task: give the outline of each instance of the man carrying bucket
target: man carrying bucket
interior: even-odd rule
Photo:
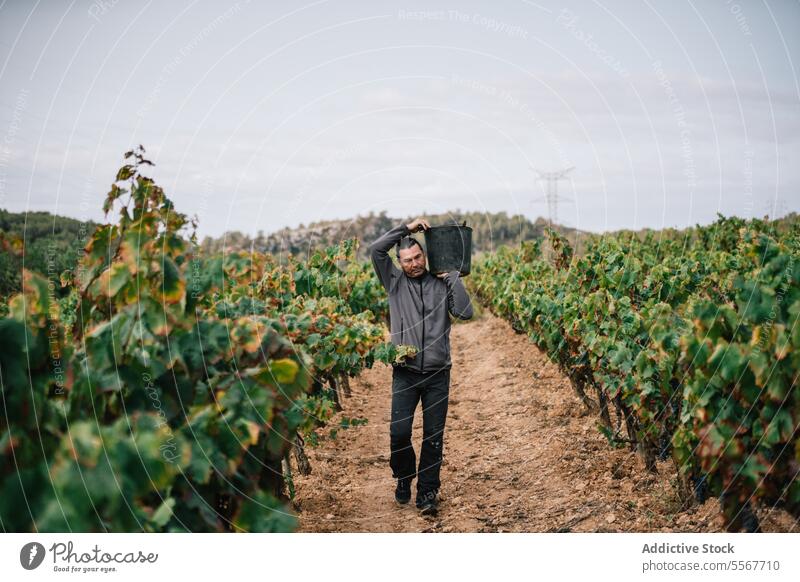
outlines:
[[[408,224],[399,225],[384,234],[370,246],[371,259],[375,270],[389,297],[391,342],[397,345],[415,345],[419,352],[403,364],[393,364],[393,374],[390,437],[390,466],[397,481],[395,497],[399,504],[410,502],[412,480],[418,476],[416,506],[424,516],[437,514],[444,429],[448,405],[451,361],[450,354],[450,315],[466,320],[473,316],[472,304],[457,270],[434,275],[426,269],[426,255],[419,242],[409,235],[415,232],[431,228],[426,220],[419,218]],[[423,435],[418,471],[411,437],[414,412],[421,399],[423,416]],[[394,245],[401,270],[396,267],[388,253]]]

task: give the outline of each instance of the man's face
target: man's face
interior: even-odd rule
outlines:
[[[399,262],[405,274],[409,277],[415,278],[420,276],[425,272],[426,260],[425,255],[419,245],[415,245],[407,249],[401,249],[399,252]]]

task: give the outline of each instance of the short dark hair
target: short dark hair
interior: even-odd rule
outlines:
[[[400,250],[413,248],[415,245],[420,247],[420,250],[424,252],[422,246],[418,240],[410,236],[408,236],[401,239],[399,243],[396,246],[395,254],[398,259]]]

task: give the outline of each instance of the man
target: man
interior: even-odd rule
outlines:
[[[412,480],[418,476],[416,506],[423,515],[436,515],[438,508],[438,497],[443,446],[443,435],[448,404],[451,365],[449,336],[450,330],[450,314],[461,319],[470,319],[474,312],[458,270],[433,276],[426,268],[426,255],[418,241],[409,235],[431,227],[426,220],[419,218],[408,224],[401,224],[384,234],[370,246],[371,259],[376,272],[389,296],[391,342],[397,345],[415,345],[419,352],[403,364],[393,364],[393,373],[390,436],[390,465],[397,482],[395,497],[399,504],[410,502]],[[411,437],[414,412],[421,399],[423,416],[423,436],[418,472]],[[388,252],[394,245],[401,270],[395,266]]]

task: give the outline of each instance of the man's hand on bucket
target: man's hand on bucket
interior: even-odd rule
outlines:
[[[424,218],[418,218],[406,225],[408,227],[409,231],[413,233],[416,232],[429,229],[430,227],[429,223]]]

